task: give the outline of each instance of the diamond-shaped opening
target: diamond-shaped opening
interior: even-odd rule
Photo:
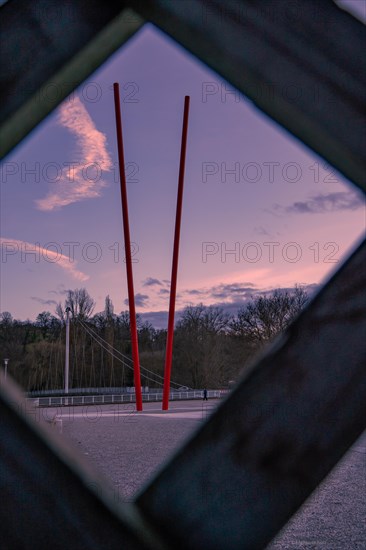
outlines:
[[[131,353],[123,317],[107,322],[95,313],[104,311],[106,295],[110,296],[116,314],[127,310],[127,288],[125,275],[112,90],[113,80],[121,84],[124,135],[137,308],[141,317],[140,348],[141,364],[155,374],[143,372],[142,381],[152,399],[163,372],[176,195],[183,99],[187,93],[191,100],[176,319],[182,326],[176,335],[172,378],[181,400],[172,404],[172,413],[161,416],[159,402],[145,405],[146,416],[135,414],[132,402],[112,404],[110,398],[94,397],[94,409],[84,395],[84,406],[62,410],[65,430],[112,480],[122,497],[131,497],[156,467],[187,434],[203,421],[218,401],[184,403],[185,389],[228,391],[257,347],[245,337],[234,337],[228,324],[214,335],[199,323],[197,332],[191,322],[203,303],[200,320],[209,312],[235,317],[254,296],[270,296],[277,287],[291,292],[299,284],[310,296],[350,251],[364,228],[364,198],[337,172],[253,107],[250,102],[151,25],[147,25],[85,82],[8,157],[3,167],[1,239],[3,252],[2,311],[9,311],[17,322],[3,314],[1,328],[4,341],[3,353],[9,358],[8,370],[26,390],[59,392],[63,388],[64,329],[41,311],[54,312],[58,302],[63,303],[68,289],[85,288],[96,303],[86,328],[74,323],[71,338],[71,388],[119,388],[132,385],[130,363],[121,364],[119,352]],[[139,461],[139,468],[129,468],[131,454]]]

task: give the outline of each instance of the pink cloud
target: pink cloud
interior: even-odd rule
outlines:
[[[78,281],[85,281],[89,279],[89,276],[76,269],[76,262],[68,257],[55,250],[43,247],[38,243],[31,243],[21,240],[2,238],[0,236],[0,244],[2,248],[2,261],[6,262],[8,257],[20,254],[21,260],[24,262],[29,254],[32,254],[33,261],[38,263],[42,260],[54,264],[63,269],[71,276]]]
[[[112,162],[106,146],[106,136],[96,128],[92,119],[83,104],[78,97],[74,96],[73,98],[64,102],[59,109],[58,120],[59,124],[68,130],[75,137],[77,148],[75,154],[78,158],[74,165],[63,168],[61,176],[57,183],[57,191],[50,191],[47,196],[36,201],[37,206],[40,210],[49,211],[83,200],[99,197],[102,189],[106,184],[103,178],[103,173],[111,170]]]

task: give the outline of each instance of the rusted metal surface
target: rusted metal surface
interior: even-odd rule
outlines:
[[[366,291],[364,283],[366,248],[365,242],[347,263],[318,295],[310,306],[270,349],[193,439],[138,499],[138,504],[152,522],[171,537],[171,544],[188,550],[209,549],[254,550],[265,546],[322,480],[366,427],[366,351],[365,346],[366,324]]]

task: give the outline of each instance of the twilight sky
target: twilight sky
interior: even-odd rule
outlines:
[[[95,312],[103,310],[105,295],[110,294],[116,313],[126,309],[127,285],[125,270],[112,85],[114,81],[120,82],[125,153],[137,312],[160,328],[167,325],[167,315],[184,95],[191,95],[178,283],[177,309],[196,303],[224,305],[232,313],[250,294],[279,287],[291,287],[295,284],[316,285],[323,281],[360,239],[365,226],[365,209],[362,197],[341,175],[252,106],[250,102],[151,25],[146,25],[58,108],[3,162],[1,176],[1,311],[9,311],[18,319],[34,319],[43,309],[54,313],[56,302],[63,301],[66,290],[85,287],[97,303]],[[295,86],[283,92],[290,96],[300,91]],[[52,94],[56,90],[49,89],[42,92]]]

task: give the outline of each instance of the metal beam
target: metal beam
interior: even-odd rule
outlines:
[[[130,328],[135,390],[136,406],[137,411],[143,411],[142,398],[140,367],[137,326],[133,277],[132,260],[129,219],[127,185],[126,181],[123,140],[121,107],[120,100],[119,83],[113,83],[114,94],[115,114],[116,124],[117,144],[119,164],[120,185],[121,195],[122,218],[125,252],[126,273],[127,279]]]
[[[365,113],[363,107],[366,95],[366,62],[363,53],[366,36],[365,26],[330,0],[309,0],[299,3],[282,0],[255,2],[247,0],[227,0],[224,4],[218,0],[126,0],[122,3],[98,0],[78,0],[74,2],[34,0],[31,4],[25,0],[11,0],[2,9],[1,30],[8,39],[3,42],[1,79],[2,107],[1,111],[2,155],[6,154],[45,116],[115,50],[143,25],[143,18],[153,22],[245,94],[261,109],[359,186],[366,190],[366,174]],[[135,11],[120,11],[130,5]]]
[[[322,480],[366,427],[366,354],[365,345],[366,323],[366,289],[364,283],[364,271],[366,260],[366,240],[314,300],[309,307],[252,368],[232,394],[188,444],[178,454],[136,501],[151,522],[170,537],[171,547],[192,550],[208,549],[253,550],[264,548]]]
[[[14,147],[46,116],[142,26],[144,22],[136,13],[126,8],[126,2],[76,0],[72,2],[51,0],[35,0],[31,2],[24,0],[11,0],[1,8],[0,33],[5,38],[1,44],[1,56],[0,87],[1,94],[0,127],[1,136],[0,147],[0,157],[4,156]]]
[[[366,29],[362,23],[335,5],[331,0],[296,2],[285,0],[266,1],[238,0],[193,0],[177,1],[155,0],[135,0],[134,7],[142,16],[157,25],[253,101],[256,106],[289,131],[360,187],[366,190],[366,120],[365,115],[366,81],[366,58],[364,54],[366,39]]]
[[[87,549],[168,550],[154,530],[142,517],[135,505],[122,503],[107,481],[94,472],[89,463],[55,432],[43,420],[43,411],[34,408],[1,372],[0,378],[0,486],[2,501],[0,508],[0,548],[31,550],[35,548],[72,549]]]

